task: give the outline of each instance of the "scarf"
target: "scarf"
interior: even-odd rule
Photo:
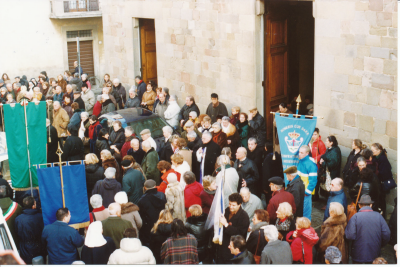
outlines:
[[[96,123],[90,125],[89,128],[89,137],[92,141],[93,140],[94,130],[97,126],[98,125],[100,124],[99,121],[96,121]],[[97,133],[96,134],[97,136]]]
[[[231,165],[230,164],[226,164],[225,167],[225,169],[227,169],[231,168]],[[221,171],[221,167],[218,167],[216,170],[217,174],[218,173]]]
[[[101,222],[100,221],[96,221],[92,223],[89,226],[85,240],[84,244],[88,247],[91,248],[104,246],[107,242],[102,234],[103,230],[103,227]]]
[[[222,131],[221,129],[221,131],[213,136],[212,140],[216,143],[218,143],[218,137],[221,135]]]
[[[211,191],[207,189],[204,188],[204,190],[207,194],[214,195],[215,195],[216,191],[216,190]]]
[[[248,120],[247,120],[243,122],[239,122],[238,124],[239,128],[242,128],[248,125]]]
[[[103,108],[104,107],[111,103],[112,103],[111,99],[107,99],[106,101],[102,103]]]

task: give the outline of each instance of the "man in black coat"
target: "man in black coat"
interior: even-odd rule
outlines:
[[[140,76],[136,76],[135,79],[135,80],[138,85],[137,86],[137,94],[140,100],[141,103],[142,101],[142,97],[143,95],[146,91],[146,84],[142,79]]]
[[[198,107],[195,103],[193,96],[187,96],[186,99],[185,104],[180,111],[178,116],[178,120],[180,123],[180,125],[183,129],[183,127],[188,120],[189,118],[189,114],[191,111],[195,111],[199,116],[200,112]]]
[[[257,142],[256,138],[252,137],[248,139],[248,141],[247,158],[253,161],[257,167],[258,172],[261,179],[259,179],[256,186],[257,186],[257,192],[253,193],[256,195],[261,198],[262,188],[262,165],[265,151],[263,146],[257,144]]]
[[[131,148],[128,150],[127,155],[130,155],[134,157],[135,161],[139,164],[141,164],[144,157],[146,153],[140,148],[140,144],[139,140],[135,138],[131,142]]]
[[[118,120],[117,120],[113,122],[113,128],[110,134],[109,135],[109,139],[108,137],[110,147],[111,149],[115,149],[116,148],[119,152],[121,149],[125,142],[125,131],[123,127],[122,128],[122,123]]]
[[[84,146],[81,138],[78,137],[78,134],[79,126],[75,125],[73,125],[68,128],[68,133],[69,135],[65,142],[63,150],[62,159],[62,161],[67,161],[84,160]]]
[[[59,138],[58,139],[58,134],[56,128],[51,125],[49,119],[46,119],[47,129],[47,163],[51,163],[58,162],[59,160],[59,158],[56,152],[58,148]]]
[[[303,217],[303,207],[304,203],[305,187],[303,182],[299,175],[297,173],[297,168],[296,166],[292,166],[288,168],[284,171],[286,175],[289,182],[285,191],[290,193],[293,195],[296,207],[296,212],[294,215],[294,220],[298,217]]]
[[[249,110],[250,113],[248,117],[249,125],[249,137],[253,137],[257,139],[257,143],[261,146],[265,146],[264,145],[266,141],[266,124],[265,119],[261,116],[257,110],[257,108],[254,108]]]
[[[253,254],[247,250],[246,245],[246,241],[241,235],[237,235],[235,236],[231,236],[230,241],[229,250],[230,248],[231,254],[235,256],[231,259],[231,263],[234,264],[253,264],[257,263],[255,262]]]
[[[220,217],[220,224],[222,224],[224,228],[223,231],[223,238],[222,245],[218,246],[217,253],[217,264],[230,264],[233,257],[229,248],[230,240],[231,236],[238,235],[243,236],[241,237],[246,238],[247,232],[250,222],[249,218],[246,212],[242,209],[241,205],[243,201],[242,196],[238,193],[234,193],[229,196],[229,207],[225,211],[225,215]]]
[[[266,199],[266,203],[268,203],[272,196],[272,193],[270,188],[269,185],[268,179],[272,177],[278,176],[279,177],[283,177],[282,159],[280,154],[277,152],[272,153],[273,151],[272,142],[266,142],[265,147],[266,152],[264,160],[262,167],[262,177],[261,181],[262,185],[262,189]],[[274,153],[275,155],[275,159],[273,159]]]
[[[174,153],[171,142],[170,142],[173,131],[173,129],[169,126],[165,126],[162,128],[164,139],[165,137],[164,142],[161,143],[160,149],[158,153],[159,153],[159,156],[160,160],[164,160],[170,163],[171,163],[171,157]]]
[[[113,83],[112,90],[115,95],[118,95],[118,100],[116,97],[116,100],[118,104],[118,109],[122,109],[122,103],[125,103],[126,101],[126,91],[125,87],[121,84],[118,78],[115,78],[113,81]]]
[[[245,148],[243,147],[239,147],[236,153],[236,157],[237,159],[234,164],[234,167],[237,171],[240,179],[238,185],[238,191],[239,191],[241,187],[247,187],[249,188],[251,193],[255,194],[258,190],[257,189],[257,184],[259,179],[259,175],[257,167],[253,161],[247,158],[247,152]]]
[[[215,164],[217,159],[221,154],[221,147],[212,140],[212,134],[207,131],[203,133],[202,138],[203,145],[196,151],[197,162],[200,162],[199,169],[199,174],[195,176],[198,177],[200,183],[202,181],[202,177],[209,175],[212,175],[215,169]]]
[[[40,210],[36,206],[36,202],[34,198],[30,196],[23,198],[23,213],[15,218],[15,231],[18,236],[20,241],[19,245],[20,257],[24,260],[26,264],[32,264],[32,258],[42,255],[44,259],[46,254],[46,247],[41,241],[41,237],[44,225],[42,214]]]
[[[149,179],[144,184],[144,193],[140,199],[138,203],[140,216],[143,222],[142,226],[139,232],[139,236],[140,240],[144,246],[150,247],[150,232],[154,225],[157,221],[159,217],[160,211],[164,209],[167,201],[164,193],[157,191],[156,184],[155,180]]]
[[[226,106],[221,102],[219,102],[218,97],[219,96],[215,93],[212,93],[211,96],[211,102],[208,107],[206,111],[206,114],[211,118],[212,122],[213,123],[217,121],[217,116],[219,115],[224,116],[228,116],[228,112]]]
[[[79,109],[82,109],[84,112],[85,108],[85,104],[82,98],[81,97],[81,92],[79,91],[74,91],[74,102],[78,103],[79,105]]]

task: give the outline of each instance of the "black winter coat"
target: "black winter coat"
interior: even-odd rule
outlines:
[[[208,175],[212,175],[215,169],[215,164],[217,159],[221,154],[221,147],[212,140],[210,140],[210,142],[206,144],[203,144],[202,149],[206,148],[206,153],[204,159],[204,172],[203,177]],[[196,154],[197,151],[192,152]],[[200,177],[199,175],[196,177]]]
[[[72,84],[70,85],[75,84],[77,87],[77,91],[80,91],[81,93],[81,88],[83,83],[81,79],[79,78],[74,78],[76,77],[72,78],[69,82],[69,84]]]
[[[253,194],[257,191],[257,183],[259,179],[259,175],[258,170],[254,162],[247,158],[243,161],[236,160],[234,164],[234,167],[237,171],[239,176],[238,191],[239,191],[242,185],[242,181],[243,179],[247,182],[247,186]]]
[[[381,191],[380,183],[374,174],[368,178],[370,179],[362,180],[358,180],[356,184],[351,188],[349,194],[353,202],[355,203],[357,198],[360,187],[362,181],[362,187],[360,195],[360,199],[363,194],[368,194],[374,202],[371,208],[375,211],[379,211],[379,199]]]
[[[140,102],[142,102],[142,97],[145,92],[146,92],[146,87],[147,87],[145,82],[140,82],[142,83],[138,84],[137,89],[137,94],[139,98]]]
[[[297,175],[295,179],[290,182],[287,186],[286,191],[292,194],[293,195],[296,207],[296,212],[294,217],[296,218],[299,217],[303,217],[303,209],[305,190],[305,186],[301,178]]]
[[[85,110],[85,104],[82,98],[80,97],[76,98],[78,99],[74,99],[74,103],[75,102],[79,104],[79,109],[83,110],[84,112]]]
[[[47,162],[50,163],[59,162],[59,158],[56,152],[58,148],[59,138],[58,139],[58,134],[56,128],[51,125],[50,126],[50,143],[49,140],[49,132],[47,128]]]
[[[116,250],[116,246],[114,241],[111,237],[105,236],[104,237],[107,243],[103,246],[90,248],[85,245],[82,248],[81,256],[81,260],[87,265],[93,264],[100,265],[107,264],[109,258],[112,253]]]
[[[379,156],[375,157],[378,164],[378,168],[379,172],[378,177],[380,182],[382,182],[393,178],[392,172],[391,169],[391,165],[385,153],[386,152],[381,152],[381,153]]]
[[[95,194],[99,194],[102,196],[103,202],[103,206],[108,208],[109,204],[110,204],[115,202],[114,198],[115,194],[121,191],[122,191],[122,189],[121,185],[117,180],[112,178],[110,179],[107,178],[102,180],[97,181],[92,191],[92,195]]]
[[[199,262],[202,262],[203,260],[207,255],[206,255],[209,238],[209,237],[208,233],[206,228],[205,230],[205,225],[207,218],[208,215],[203,213],[201,216],[192,216],[188,218],[187,217],[187,221],[185,225],[189,233],[196,237],[197,241],[197,248],[199,260]]]
[[[134,157],[135,161],[139,164],[141,164],[144,157],[146,153],[140,148],[138,150],[134,152],[133,149],[134,148],[130,148],[127,153],[127,155],[130,155]]]
[[[85,166],[86,178],[87,194],[88,198],[89,208],[92,209],[91,205],[90,204],[90,198],[92,195],[92,191],[97,181],[102,180],[106,177],[104,177],[104,172],[105,172],[104,168],[96,164],[89,164]]]
[[[140,107],[140,102],[141,104],[140,98],[137,96],[136,95],[133,99],[129,97],[125,103],[125,104],[124,108],[126,109],[127,108]]]
[[[218,257],[217,264],[223,263],[227,263],[233,256],[230,251],[228,247],[230,243],[230,237],[236,235],[240,235],[244,238],[246,238],[248,229],[250,223],[248,214],[240,207],[237,213],[229,219],[230,211],[228,206],[225,211],[225,217],[229,225],[223,229],[223,240],[222,245],[219,246]]]
[[[119,149],[117,150],[121,150],[122,147],[125,142],[125,132],[124,128],[121,127],[116,133],[113,129],[109,136],[109,144],[110,146],[114,145]]]
[[[152,251],[155,258],[157,264],[161,264],[165,263],[161,260],[161,248],[163,243],[170,237],[171,237],[172,232],[171,227],[171,223],[169,224],[160,224],[158,225],[156,233],[151,232],[150,237],[151,235],[150,247],[151,251]]]
[[[164,209],[167,201],[164,193],[158,192],[156,188],[148,190],[143,194],[138,203],[139,209],[139,213],[143,223],[141,228],[139,232],[139,237],[143,245],[150,246],[150,232],[154,225],[158,221],[160,211]]]
[[[249,137],[253,137],[256,138],[257,142],[258,145],[262,147],[264,146],[266,139],[266,123],[264,118],[258,113],[257,113],[255,117],[254,116],[252,120],[249,120]]]
[[[188,106],[185,104],[180,111],[178,116],[179,124],[181,120],[184,120],[183,125],[184,125],[189,118],[189,113],[192,111],[196,111],[196,112],[199,117],[200,112],[198,106],[194,103],[190,106]]]
[[[171,157],[174,153],[173,149],[172,148],[171,144],[168,140],[165,144],[163,141],[163,145],[159,151],[159,156],[160,160],[164,160],[170,163],[171,163]]]
[[[264,231],[265,230],[261,229],[255,225],[254,224],[253,228],[257,228],[257,230],[253,230],[250,234],[246,242],[246,246],[248,251],[252,253],[254,255],[261,256],[261,254],[264,248],[268,243],[265,238]],[[265,221],[262,225],[264,226],[269,224]]]
[[[355,150],[352,150],[349,155],[347,159],[346,165],[344,167],[343,172],[342,170],[345,185],[347,185],[349,180],[350,180],[351,174],[354,169],[356,166],[357,160],[361,155],[361,150],[359,153],[355,154]]]
[[[331,178],[333,179],[337,177],[340,177],[341,159],[341,152],[340,148],[338,146],[334,147],[333,147],[326,150],[325,154],[320,157],[324,160],[319,171],[320,172],[326,172],[326,167],[330,173]]]
[[[115,98],[119,106],[119,109],[123,108],[122,107],[122,102],[125,103],[126,101],[126,90],[124,86],[123,87],[121,83],[116,87],[113,84],[113,91],[115,95],[114,96],[118,94],[118,98],[119,99]]]
[[[108,141],[108,140],[103,137],[99,136],[97,140],[96,139],[95,148],[95,153],[97,156],[99,160],[100,158],[100,154],[102,150],[109,150],[110,152],[110,147]]]
[[[277,152],[275,152],[275,160],[273,160],[273,153],[270,153],[266,155],[265,156],[262,169],[262,181],[262,185],[263,191],[269,193],[267,194],[272,194],[271,189],[270,190],[268,179],[275,176],[282,177],[284,177],[283,174],[282,160],[281,155]]]
[[[63,161],[67,161],[84,160],[84,146],[82,141],[78,136],[74,136],[70,135],[65,141],[63,150],[62,159]]]
[[[231,259],[232,264],[245,264],[243,265],[255,264],[255,262],[253,254],[246,249],[246,250],[237,257]],[[264,239],[265,241],[265,238]]]
[[[6,188],[6,197],[10,197],[8,198],[13,199],[13,190],[7,180],[3,179],[3,177],[4,176],[0,175],[0,186],[5,186]]]

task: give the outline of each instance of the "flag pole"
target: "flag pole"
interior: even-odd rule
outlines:
[[[295,114],[283,113],[278,113],[281,115],[293,115],[293,117],[301,117],[302,115]],[[324,119],[324,117],[314,116],[309,115],[305,115],[305,118],[313,118]],[[279,112],[272,112],[272,111],[269,113],[274,114]]]
[[[63,152],[61,149],[59,141],[58,144],[58,148],[56,152],[56,153],[59,157],[59,164],[60,172],[61,184],[62,196],[63,204],[63,208],[65,208],[65,204],[64,187],[63,180],[62,165],[61,154],[62,156]]]
[[[28,164],[28,169],[29,173],[30,183],[31,196],[33,197],[32,179],[31,168],[30,156],[29,145],[29,138],[28,127],[27,120],[26,105],[27,101],[25,99],[21,102],[24,108],[25,122],[26,130],[27,146]]]
[[[49,114],[50,116],[49,107],[51,102],[47,103],[47,102],[46,100],[47,110],[47,116],[50,121],[50,117]],[[51,142],[50,127],[49,125],[48,130],[49,137],[48,140],[49,144]]]

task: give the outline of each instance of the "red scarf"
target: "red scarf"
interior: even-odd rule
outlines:
[[[221,133],[222,133],[222,129],[220,132],[214,135],[213,140],[214,142],[218,144],[218,138]]]
[[[99,126],[99,122],[98,120],[95,124],[91,124],[89,127],[89,137],[92,141],[93,139],[94,130],[97,126],[98,124]]]

